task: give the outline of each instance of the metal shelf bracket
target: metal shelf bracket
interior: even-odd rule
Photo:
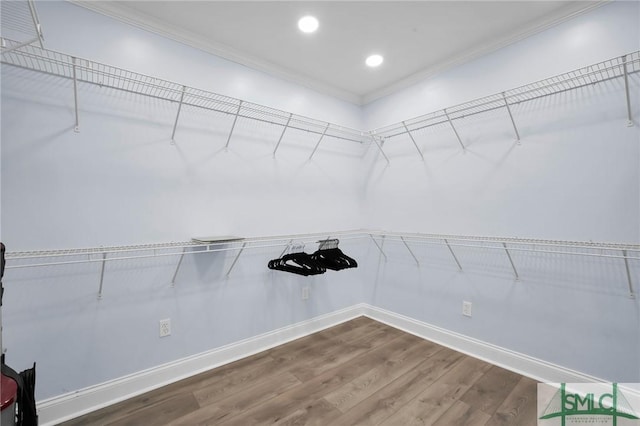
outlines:
[[[241,100],[240,100],[231,128],[230,132],[227,139],[225,146],[225,149],[227,149],[229,145],[235,126],[241,109],[243,101]]]
[[[228,277],[231,272],[235,266],[246,245],[248,243],[244,242],[243,243],[227,272],[227,273],[224,275]]]
[[[460,271],[462,271],[463,270],[459,261],[453,250],[450,245],[447,239],[443,239],[446,245],[454,259]]]
[[[186,86],[182,86],[182,89],[180,99],[176,116],[173,127],[171,138],[171,144],[175,144],[175,135],[177,127],[178,122],[180,115],[186,89]]]
[[[628,77],[627,62],[627,55],[622,56],[623,67],[624,79],[626,99],[627,113],[628,122],[627,120],[627,126],[630,127],[634,126],[632,118],[631,105],[629,89]]]
[[[173,287],[175,286],[175,281],[179,270],[185,254],[186,248],[183,248],[182,253],[179,259],[174,273],[170,284],[172,288]]]
[[[635,293],[634,291],[629,268],[627,254],[627,250],[622,250],[622,252],[624,259],[626,272],[627,276],[627,280],[629,292],[629,296],[631,299],[635,299]]]
[[[319,146],[324,137],[330,126],[330,125],[328,122],[324,130],[316,144],[309,158],[310,161],[312,158]]]
[[[377,242],[373,236],[374,235],[369,234],[369,235],[376,246],[386,261],[387,261],[387,257],[382,248]],[[382,235],[383,241],[385,236],[383,235],[383,237]]]
[[[291,120],[293,114],[289,112],[289,116],[285,125],[280,136],[275,148],[273,152],[273,157],[275,158],[276,153],[278,149],[286,131],[288,127]]]
[[[380,144],[374,135],[370,134],[371,137],[374,142],[383,156],[387,162],[389,164],[390,164],[390,160],[389,159],[384,152]]]
[[[98,292],[98,297],[97,295],[98,300],[102,299],[103,284],[104,278],[105,266],[107,255],[105,251],[103,254],[102,252],[102,257],[101,270],[99,287]]]
[[[519,276],[516,268],[509,251],[505,242],[502,243],[502,244],[506,253],[515,275],[515,279],[518,280],[519,280]]]
[[[424,160],[424,156],[417,144],[413,136],[407,126],[405,122],[406,121],[402,121],[402,124],[418,152],[423,162]]]
[[[417,266],[420,266],[419,262],[417,258],[410,247],[405,240],[401,235],[401,239],[405,246],[408,250],[415,261]]]
[[[73,80],[74,98],[75,120],[74,132],[79,132],[79,123],[78,102],[77,79],[76,69],[76,65],[77,59],[74,57],[72,57],[72,66]]]
[[[454,125],[446,109],[443,110],[443,111],[455,135],[459,143],[463,150],[463,152],[466,152],[466,149]]]
[[[514,131],[516,135],[516,140],[519,145],[520,143],[520,136],[516,125],[513,116],[508,102],[505,95],[505,92],[502,92],[501,94],[508,112]]]

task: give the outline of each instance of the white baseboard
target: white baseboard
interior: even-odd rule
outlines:
[[[541,382],[554,383],[563,383],[604,382],[604,380],[516,352],[432,325],[402,315],[366,304],[364,311],[365,316],[393,327],[468,355],[482,360]]]
[[[54,425],[188,377],[246,357],[363,315],[393,327],[468,355],[542,382],[559,383],[604,382],[601,379],[572,370],[432,325],[386,310],[362,303],[222,347],[136,373],[71,393],[38,402],[39,424],[43,426]]]
[[[38,402],[37,406],[40,426],[45,426],[57,424],[163,386],[260,352],[336,325],[363,315],[367,304],[358,304],[350,307],[301,322],[212,350],[142,371],[80,390]]]

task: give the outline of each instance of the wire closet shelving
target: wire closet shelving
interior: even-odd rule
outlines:
[[[426,128],[442,124],[449,124],[461,148],[465,151],[465,145],[455,126],[454,121],[475,115],[505,108],[505,117],[509,117],[513,128],[516,140],[520,142],[520,134],[511,107],[518,104],[615,79],[622,79],[624,83],[628,126],[633,126],[629,85],[628,79],[629,75],[640,72],[640,50],[631,53],[535,82],[499,93],[472,100],[467,102],[396,123],[370,131],[371,135],[383,141],[407,134],[422,158],[423,154],[414,138],[413,133]]]
[[[19,47],[17,42],[5,40],[8,45],[17,47],[2,52],[2,63],[25,69],[72,80],[74,89],[75,117],[75,131],[80,130],[78,87],[78,83],[86,83],[162,100],[177,104],[177,109],[171,137],[173,143],[183,105],[216,112],[234,117],[227,139],[225,147],[229,147],[238,118],[242,118],[282,127],[282,131],[273,153],[275,155],[288,129],[304,131],[318,136],[311,158],[324,138],[333,138],[351,142],[364,143],[370,136],[365,132],[239,99],[142,74],[105,64],[30,45]]]
[[[245,249],[268,248],[283,248],[280,258],[294,244],[318,243],[324,240],[338,237],[342,240],[350,240],[370,238],[386,262],[387,256],[383,247],[385,241],[397,241],[403,244],[419,267],[420,263],[410,243],[438,245],[446,248],[457,268],[463,272],[463,266],[456,252],[456,248],[469,248],[477,250],[497,250],[505,254],[516,280],[520,279],[517,265],[512,256],[513,252],[551,254],[567,256],[582,256],[586,258],[598,258],[619,259],[623,261],[627,280],[629,298],[636,297],[629,261],[640,261],[640,244],[611,243],[513,238],[411,233],[395,233],[384,231],[355,230],[317,233],[285,235],[262,237],[212,237],[181,242],[57,250],[7,252],[7,270],[91,263],[101,263],[101,270],[98,297],[102,297],[105,264],[109,262],[136,259],[144,259],[171,256],[179,258],[170,285],[174,284],[184,256],[229,251],[236,253],[224,276],[229,276]]]
[[[384,142],[402,135],[408,135],[423,160],[424,156],[413,135],[416,131],[441,124],[449,124],[461,148],[465,150],[465,145],[456,128],[454,122],[463,118],[504,108],[513,128],[516,140],[521,140],[516,121],[511,107],[518,104],[615,79],[623,79],[624,83],[628,125],[633,126],[629,85],[629,75],[640,72],[640,50],[499,93],[480,98],[370,131],[363,131],[303,116],[181,84],[31,45],[3,39],[2,63],[25,69],[72,80],[74,89],[75,129],[79,132],[78,83],[86,83],[168,101],[177,105],[171,137],[174,141],[182,107],[186,105],[231,116],[233,120],[226,140],[225,149],[230,144],[238,118],[248,119],[281,127],[282,131],[273,152],[274,157],[288,129],[294,129],[317,135],[316,144],[309,158],[313,157],[323,139],[329,137],[358,143],[373,142],[388,163],[389,159],[382,148]]]

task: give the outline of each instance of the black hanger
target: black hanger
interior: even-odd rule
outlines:
[[[311,255],[301,251],[291,253],[284,255],[280,258],[269,261],[268,264],[269,269],[280,270],[306,276],[321,274],[327,270],[317,262],[312,259]],[[300,246],[296,247],[299,251]]]
[[[356,260],[344,254],[338,247],[339,239],[328,239],[326,240],[320,241],[319,249],[311,255],[312,259],[327,269],[336,270],[340,270],[350,268],[354,268],[358,266]]]

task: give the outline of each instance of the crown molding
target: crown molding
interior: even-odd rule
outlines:
[[[545,19],[528,27],[524,30],[515,35],[503,39],[483,47],[468,50],[446,61],[413,74],[394,83],[365,95],[362,98],[361,105],[366,105],[386,96],[387,96],[425,80],[438,74],[503,48],[565,22],[570,20],[578,16],[589,12],[605,4],[609,3],[614,0],[594,0],[594,1],[568,15],[562,16],[555,15],[550,19]]]
[[[340,99],[356,105],[363,106],[448,70],[517,42],[593,10],[614,0],[595,0],[567,15],[554,14],[535,23],[514,35],[485,46],[468,50],[448,60],[410,75],[396,82],[362,96],[347,90],[341,89],[316,79],[291,72],[282,67],[268,61],[256,59],[225,44],[213,42],[188,30],[181,28],[139,12],[127,6],[125,2],[81,0],[66,0],[71,3],[144,30],[148,31],[234,62],[310,89],[320,93]]]
[[[258,60],[244,53],[225,44],[213,42],[192,32],[139,12],[126,6],[126,2],[122,2],[82,0],[66,0],[73,4],[133,26],[159,35],[222,58],[308,88],[313,90],[348,102],[357,105],[362,105],[362,96],[315,79],[290,72],[283,68],[268,61]]]

